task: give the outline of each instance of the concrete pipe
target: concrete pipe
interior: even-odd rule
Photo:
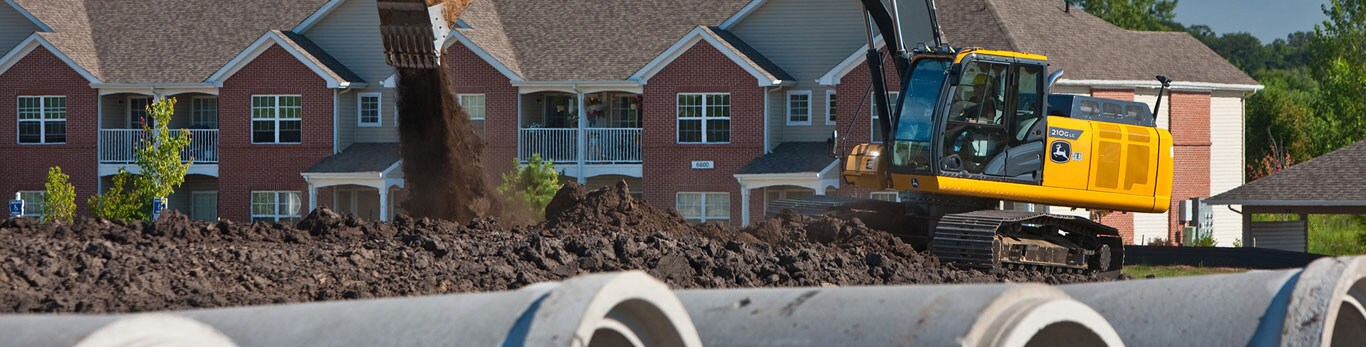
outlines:
[[[516,291],[408,298],[401,298],[188,311],[180,313],[212,325],[244,346],[338,346],[342,345],[463,346],[699,346],[697,335],[684,309],[664,284],[640,272],[626,272],[576,277],[561,283],[536,284]]]
[[[232,341],[209,326],[188,318],[163,314],[111,316],[53,315],[20,315],[0,316],[0,341],[9,346],[65,346],[88,347],[127,347],[186,346],[231,347],[235,345]]]
[[[1093,307],[1119,329],[1125,343],[1131,346],[1215,345],[1304,346],[1360,345],[1366,332],[1361,306],[1363,289],[1362,258],[1328,258],[1319,260],[1302,270],[1256,271],[1245,273],[1059,286],[1074,298]]]
[[[704,344],[711,346],[888,346],[893,345],[958,346],[1120,346],[1121,342],[1114,329],[1096,312],[1056,289],[1041,285],[992,284],[982,285],[887,286],[873,287],[710,290],[687,290],[675,292],[693,317]]]

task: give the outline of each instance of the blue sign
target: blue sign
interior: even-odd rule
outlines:
[[[162,212],[165,208],[167,204],[167,199],[163,197],[164,198],[153,198],[152,205],[152,220],[154,221],[158,219]]]
[[[22,215],[24,210],[24,201],[17,199],[9,201],[9,211],[11,217],[18,217]]]

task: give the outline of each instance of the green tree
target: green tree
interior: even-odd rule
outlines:
[[[135,181],[137,193],[148,200],[150,210],[150,199],[157,197],[169,197],[184,181],[191,163],[181,157],[181,152],[192,142],[189,131],[180,131],[173,135],[169,127],[175,108],[176,98],[166,98],[158,100],[147,107],[148,113],[153,119],[143,125],[145,136],[143,140],[144,144],[137,150],[135,163],[142,170]]]
[[[1315,28],[1314,42],[1316,47],[1312,67],[1313,74],[1319,85],[1320,103],[1317,108],[1319,125],[1315,127],[1314,139],[1315,149],[1312,155],[1319,155],[1366,138],[1366,100],[1361,97],[1366,94],[1366,69],[1360,68],[1366,65],[1366,7],[1361,0],[1332,0],[1321,8],[1329,18]]]
[[[501,175],[503,183],[497,188],[498,192],[512,199],[517,199],[524,202],[530,211],[540,218],[544,218],[545,208],[562,186],[557,172],[552,161],[544,160],[535,152],[525,165],[521,165],[514,160],[515,169]]]
[[[105,193],[94,195],[88,201],[89,208],[96,217],[108,219],[131,220],[146,220],[147,211],[142,210],[146,199],[141,198],[138,194],[130,189],[130,181],[134,180],[134,176],[121,168],[112,178],[112,185]]]
[[[1133,30],[1152,31],[1164,31],[1181,30],[1182,26],[1175,21],[1175,10],[1178,0],[1068,0],[1071,4],[1081,7],[1087,12],[1122,28]]]
[[[61,221],[70,223],[74,220],[75,210],[75,196],[74,187],[69,181],[69,176],[63,172],[59,166],[54,166],[49,169],[45,185],[45,203],[42,213],[45,221]]]

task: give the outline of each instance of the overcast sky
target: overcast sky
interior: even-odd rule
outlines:
[[[1321,23],[1325,18],[1319,5],[1326,4],[1329,0],[1179,0],[1176,10],[1176,20],[1184,25],[1204,24],[1210,26],[1216,33],[1247,32],[1257,37],[1265,43],[1280,38],[1285,38],[1288,34],[1299,31],[1312,31],[1315,25]]]

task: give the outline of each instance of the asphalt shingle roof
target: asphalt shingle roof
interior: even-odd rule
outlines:
[[[1166,75],[1175,81],[1249,85],[1260,84],[1192,36],[1183,32],[1149,32],[1125,30],[1076,8],[1065,12],[1063,0],[958,0],[939,2],[938,13],[945,40],[955,46],[1031,52],[1048,56],[1052,67],[1066,69],[1065,80],[1152,80],[1156,74]]]
[[[766,74],[770,79],[775,80],[791,81],[796,79],[789,74],[739,37],[729,31],[721,29],[718,27],[700,27],[706,32],[719,40],[725,48],[730,50],[736,53],[744,59],[746,63],[756,68]]]
[[[460,17],[471,29],[455,29],[523,78],[538,81],[555,81],[624,80],[649,62],[698,25],[709,26],[718,25],[749,3],[751,0],[694,0],[686,1],[662,0],[612,1],[514,0],[480,0],[472,3]]]
[[[365,82],[361,77],[346,67],[340,62],[315,43],[303,35],[298,34],[291,31],[283,31],[275,30],[273,31],[285,39],[286,43],[305,54],[314,63],[326,69],[325,73],[343,82],[357,82],[361,83]]]
[[[753,160],[742,169],[738,174],[770,174],[793,173],[819,173],[836,160],[832,155],[832,144],[825,142],[786,142],[781,144],[771,152]]]
[[[331,155],[304,171],[306,173],[347,173],[370,172],[382,172],[400,160],[400,151],[398,143],[356,143],[349,146],[341,152]]]
[[[40,34],[80,66],[106,83],[191,83],[202,82],[267,31],[291,29],[321,7],[327,0],[149,0],[127,1],[92,0],[14,0],[22,7],[52,28],[54,32]]]
[[[1360,174],[1366,171],[1366,140],[1290,167],[1211,198],[1209,202],[1248,205],[1273,205],[1297,202],[1335,202],[1334,205],[1366,205],[1366,175]]]

